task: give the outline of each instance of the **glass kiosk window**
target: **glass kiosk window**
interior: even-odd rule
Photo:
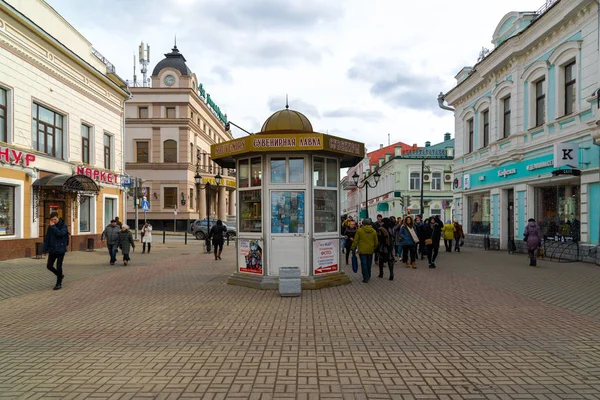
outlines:
[[[316,157],[315,156],[313,165],[314,205],[314,233],[338,232],[338,189],[339,176],[338,160]]]
[[[271,233],[305,233],[305,217],[304,213],[305,205],[304,196],[304,191],[271,191]]]
[[[262,232],[262,192],[261,188],[262,180],[262,161],[261,157],[256,157],[249,159],[244,159],[239,161],[239,191],[240,217],[240,226],[239,228],[241,232],[253,232],[258,233]]]

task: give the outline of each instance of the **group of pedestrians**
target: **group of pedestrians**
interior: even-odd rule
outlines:
[[[461,224],[456,221],[443,223],[438,216],[433,216],[425,220],[418,214],[413,221],[412,215],[405,215],[398,219],[394,217],[384,218],[379,214],[375,223],[369,218],[364,218],[360,227],[352,217],[348,217],[342,224],[342,233],[346,238],[343,246],[347,265],[348,265],[349,257],[359,255],[363,282],[367,283],[371,278],[371,270],[374,258],[379,268],[379,278],[383,278],[386,265],[389,270],[389,280],[394,280],[394,264],[400,260],[406,268],[417,269],[417,259],[423,260],[427,256],[428,268],[435,268],[441,240],[443,235],[447,252],[452,252],[452,248],[459,252],[464,235]]]
[[[121,249],[123,257],[123,264],[126,265],[131,261],[130,253],[135,250],[136,245],[132,234],[128,225],[121,223],[116,216],[104,230],[101,236],[101,240],[102,242],[106,241],[110,259],[110,265],[115,265],[118,249]],[[141,238],[143,249],[142,253],[146,253],[146,246],[148,246],[148,253],[150,252],[152,240],[152,226],[147,220],[142,229]]]

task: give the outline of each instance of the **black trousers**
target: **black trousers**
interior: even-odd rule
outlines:
[[[439,246],[429,245],[426,246],[427,253],[427,257],[429,264],[435,263],[435,261],[437,257],[439,249]]]
[[[530,266],[537,266],[536,254],[536,250],[528,250],[528,252],[530,260]]]
[[[455,251],[460,251],[460,241],[461,239],[459,238],[457,239],[455,239]]]
[[[57,282],[61,283],[63,275],[63,269],[62,267],[65,254],[57,254],[49,253],[47,261],[47,269],[51,271],[57,278]],[[56,261],[56,268],[53,266]]]
[[[148,245],[148,253],[150,253],[151,249],[151,244],[153,243],[149,242],[143,242],[143,247],[142,251],[145,252],[146,252],[146,245]]]
[[[452,251],[453,239],[444,239],[445,249],[446,247],[446,252],[450,252]]]
[[[214,254],[217,254],[217,250],[218,251],[222,252],[224,243],[224,240],[213,240],[212,243],[214,250]]]
[[[403,246],[402,255],[402,261],[403,263],[407,263],[410,255],[410,261],[411,263],[415,263],[416,255],[416,245],[412,245],[414,246]]]

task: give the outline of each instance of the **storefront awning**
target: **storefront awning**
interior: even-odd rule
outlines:
[[[362,219],[366,218],[367,214],[367,210],[366,209],[362,209],[359,214],[359,217],[362,221]]]
[[[377,211],[389,211],[389,204],[387,202],[377,203]]]
[[[100,190],[97,184],[90,178],[84,175],[49,175],[36,180],[32,185],[33,188],[38,190],[45,189],[50,189],[61,190],[67,192],[73,192],[91,194],[97,195]]]

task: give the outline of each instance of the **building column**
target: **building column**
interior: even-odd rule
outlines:
[[[235,216],[236,214],[236,209],[235,205],[236,201],[235,202],[236,196],[236,191],[234,190],[230,191],[229,192],[229,208],[228,215],[231,216]]]
[[[218,189],[218,202],[217,215],[219,220],[225,221],[227,218],[226,196],[226,187],[224,186],[219,186]]]
[[[206,188],[201,186],[200,185],[199,198],[198,205],[199,215],[199,219],[206,219],[207,215],[206,214]]]

